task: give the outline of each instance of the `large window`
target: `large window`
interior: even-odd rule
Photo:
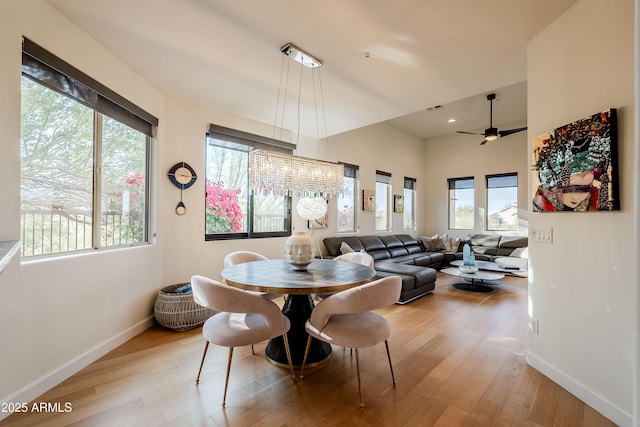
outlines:
[[[376,187],[375,192],[376,214],[376,231],[389,231],[391,228],[390,212],[391,200],[391,174],[386,172],[376,171]]]
[[[32,257],[108,247],[131,245],[148,242],[148,213],[150,138],[158,120],[86,75],[27,39],[24,39],[22,62],[21,131],[21,236],[23,257]]]
[[[518,231],[518,226],[517,206],[518,184],[517,173],[506,173],[486,176],[487,197],[487,230],[494,231]]]
[[[465,177],[463,178],[452,178],[448,179],[449,195],[449,229],[474,229],[474,214],[475,210],[474,197],[474,177]]]
[[[344,164],[343,193],[337,197],[337,233],[355,232],[357,228],[357,197],[358,183],[357,178],[359,167],[354,165]]]
[[[283,195],[252,194],[249,187],[249,152],[255,149],[266,149],[292,153],[291,144],[215,125],[211,125],[206,138],[206,173],[205,240],[287,236],[291,234],[291,202],[290,197]]]
[[[416,230],[416,179],[407,177],[405,177],[404,179],[403,200],[404,198],[403,207],[403,230]]]

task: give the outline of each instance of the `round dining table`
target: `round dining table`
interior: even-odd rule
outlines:
[[[309,318],[314,306],[311,294],[338,292],[371,281],[375,275],[375,270],[361,264],[327,259],[316,259],[308,266],[306,271],[296,271],[290,263],[283,259],[273,259],[237,264],[222,271],[221,276],[227,285],[250,291],[266,292],[270,294],[279,293],[287,296],[282,311],[290,320],[291,326],[288,336],[293,366],[300,366],[303,360],[307,338],[305,323]],[[265,351],[267,359],[276,366],[289,367],[282,337],[278,337],[269,341]],[[313,338],[310,348],[307,365],[318,365],[329,358],[331,354],[331,345]]]

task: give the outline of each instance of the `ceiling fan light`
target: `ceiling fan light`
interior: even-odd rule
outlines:
[[[494,128],[492,127],[485,130],[485,139],[489,141],[490,141],[494,140],[498,138],[498,133],[497,128]]]

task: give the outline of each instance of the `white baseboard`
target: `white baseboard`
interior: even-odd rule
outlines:
[[[633,426],[633,416],[614,405],[601,396],[586,387],[548,363],[527,351],[526,359],[528,364],[577,397],[613,422],[621,427],[629,427]]]
[[[62,382],[106,354],[155,324],[154,316],[150,316],[144,320],[94,347],[47,374],[39,378],[12,394],[4,397],[0,399],[1,402],[31,402],[44,393]],[[0,421],[8,416],[12,413],[2,412],[0,415]]]

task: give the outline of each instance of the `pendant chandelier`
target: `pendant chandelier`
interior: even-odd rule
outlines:
[[[342,164],[303,157],[291,154],[264,150],[255,150],[249,153],[249,174],[250,186],[253,191],[259,194],[283,195],[301,197],[335,197],[343,192],[343,182],[344,168]],[[305,67],[311,69],[311,73],[322,65],[321,61],[291,43],[287,43],[280,49],[282,53],[300,64],[301,69],[300,80]],[[301,84],[298,93],[298,105],[301,93]],[[284,60],[281,74],[281,83],[284,66]],[[277,122],[278,111],[276,111],[276,120]],[[318,108],[316,104],[316,118]]]

